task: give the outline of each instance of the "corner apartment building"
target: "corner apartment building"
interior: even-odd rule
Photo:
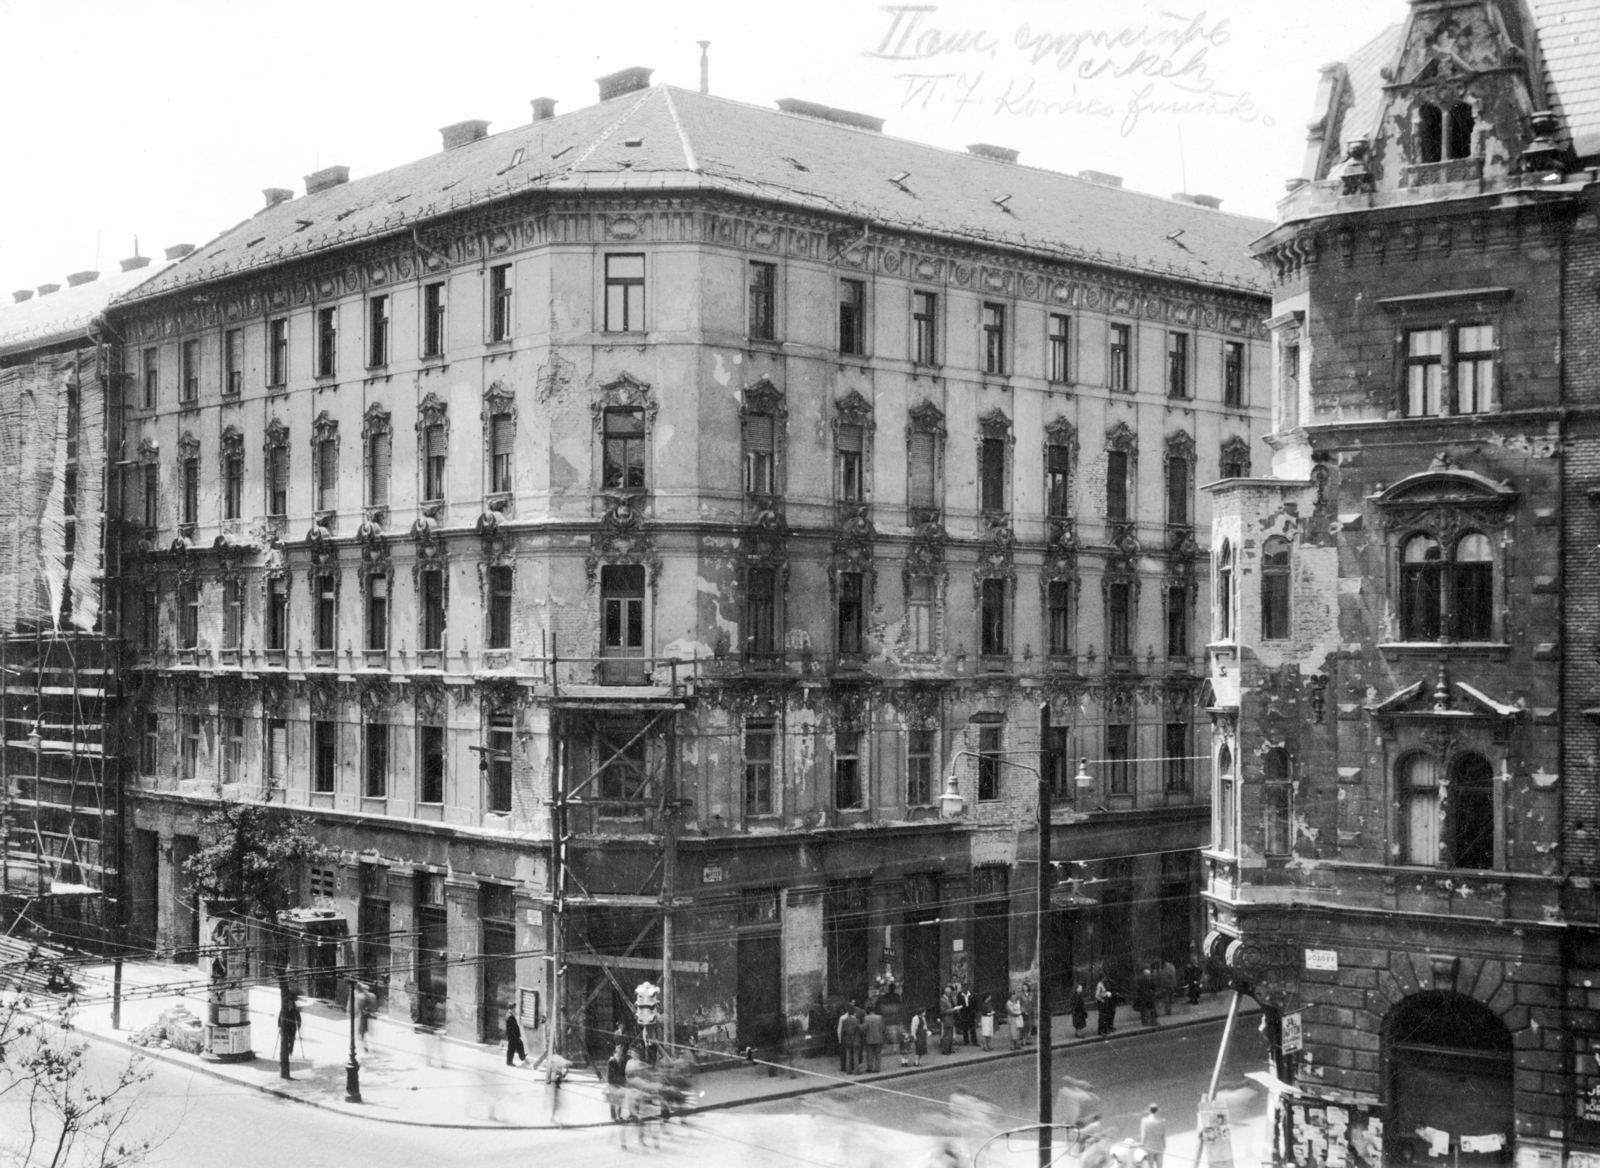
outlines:
[[[1278,1161],[1293,1164],[1430,1162],[1594,1165],[1600,1162],[1600,931],[1596,931],[1597,667],[1596,503],[1600,501],[1595,285],[1600,272],[1599,77],[1592,48],[1600,23],[1592,4],[1411,1],[1402,22],[1322,74],[1304,173],[1255,251],[1274,282],[1273,474],[1219,483],[1212,490],[1215,841],[1206,854],[1209,950],[1267,1010]]]
[[[921,1002],[953,975],[992,993],[1034,975],[1031,820],[1042,759],[1059,795],[1053,857],[1064,862],[1055,981],[1164,954],[1180,961],[1198,938],[1198,853],[1207,831],[1201,615],[1209,610],[1204,483],[1260,465],[1269,373],[1262,281],[1244,249],[1267,223],[1022,165],[998,146],[952,152],[883,136],[879,120],[797,100],[768,109],[656,85],[638,68],[601,79],[600,103],[559,117],[539,98],[531,124],[489,137],[482,121],[447,127],[437,155],[356,182],[339,166],[310,176],[304,197],[271,189],[264,208],[125,301],[125,457],[139,464],[122,504],[135,528],[121,625],[137,656],[138,783],[129,866],[147,944],[182,949],[202,935],[180,869],[216,791],[312,814],[342,860],[305,876],[306,903],[340,913],[393,1012],[490,1035],[508,1002],[539,994],[573,1050],[625,1020],[634,984],[666,972],[678,1039],[781,1043],[826,996],[859,996],[887,968]],[[1052,706],[1051,739],[1039,742],[1040,704]],[[1087,757],[1092,789],[1070,779]]]

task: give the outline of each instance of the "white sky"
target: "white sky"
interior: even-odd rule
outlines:
[[[178,242],[202,243],[260,208],[262,187],[304,188],[304,176],[325,165],[346,164],[355,179],[440,150],[438,127],[468,118],[489,119],[491,133],[528,121],[530,97],[554,96],[562,113],[595,103],[594,77],[631,65],[653,67],[655,81],[696,88],[700,39],[711,40],[711,92],[761,105],[792,96],[885,117],[889,134],[955,148],[980,140],[1022,150],[1022,163],[1068,171],[1091,168],[1123,175],[1128,187],[1164,195],[1184,189],[1223,197],[1224,209],[1267,217],[1301,162],[1319,65],[1343,58],[1406,12],[1405,0],[1345,0],[1332,4],[1271,0],[942,0],[924,5],[909,39],[891,35],[896,17],[880,3],[815,0],[784,5],[728,0],[556,3],[545,0],[277,0],[265,5],[226,0],[0,0],[7,97],[0,109],[0,297],[89,268],[113,273],[137,236],[144,255]],[[1083,43],[1068,69],[1016,47],[1024,34],[1144,34],[1144,45]],[[1142,92],[1148,104],[1199,103],[1211,112],[1127,112]],[[920,60],[891,57],[954,41],[957,49]],[[1039,102],[1032,112],[1000,105],[1008,97]],[[911,75],[945,75],[938,83],[906,80]]]

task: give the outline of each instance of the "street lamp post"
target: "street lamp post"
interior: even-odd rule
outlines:
[[[356,1053],[358,1000],[361,984],[352,976],[349,980],[348,998],[349,1014],[349,1051],[346,1069],[346,1102],[355,1103],[363,1102],[360,1089],[360,1065]]]

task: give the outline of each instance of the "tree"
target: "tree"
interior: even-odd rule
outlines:
[[[201,838],[210,841],[186,861],[185,868],[202,898],[226,903],[239,914],[271,922],[298,900],[295,882],[303,866],[323,859],[331,853],[314,834],[312,820],[261,804],[224,800],[201,819]]]

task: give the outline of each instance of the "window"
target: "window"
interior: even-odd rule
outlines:
[[[748,306],[749,310],[749,334],[752,339],[773,340],[775,333],[775,285],[776,265],[752,260],[749,264]]]
[[[287,629],[287,585],[284,577],[270,577],[267,584],[267,609],[265,616],[266,648],[271,651],[282,651],[286,649]]]
[[[180,373],[181,403],[193,403],[198,400],[200,375],[199,340],[188,340],[183,342],[180,350],[181,368]]]
[[[1107,584],[1107,623],[1108,653],[1115,657],[1125,657],[1131,655],[1132,595],[1132,585],[1129,581],[1119,580]]]
[[[1469,414],[1483,412],[1490,408],[1493,370],[1494,332],[1492,325],[1480,324],[1458,327],[1455,331],[1456,413]]]
[[[444,646],[444,633],[446,621],[446,608],[444,580],[442,570],[430,569],[420,573],[422,601],[422,651],[441,651]]]
[[[199,506],[199,485],[200,463],[198,457],[188,457],[182,461],[182,522],[186,525],[197,525]]]
[[[607,490],[643,490],[645,486],[645,460],[644,451],[645,429],[644,410],[633,407],[614,407],[605,409],[603,423],[603,488]]]
[[[1192,787],[1189,740],[1189,728],[1187,723],[1175,722],[1165,724],[1164,743],[1164,764],[1165,790],[1170,793],[1189,793]]]
[[[424,468],[423,497],[425,501],[444,500],[446,485],[447,432],[443,424],[425,426],[423,433],[424,457]]]
[[[977,787],[979,801],[992,801],[1000,798],[1002,759],[1002,729],[996,726],[983,726],[978,731]]]
[[[935,653],[935,580],[931,577],[919,576],[910,578],[908,585],[908,638],[912,652],[922,654]]]
[[[1187,588],[1178,582],[1168,588],[1166,595],[1166,654],[1168,658],[1180,659],[1189,657],[1189,601]]]
[[[748,815],[767,815],[773,812],[773,770],[775,729],[772,720],[747,721],[745,729],[744,814]]]
[[[513,489],[513,458],[515,435],[515,421],[511,413],[497,413],[490,417],[490,489],[492,493],[510,493]]]
[[[644,327],[644,256],[640,254],[623,254],[605,256],[605,292],[604,331],[611,332],[643,331]]]
[[[1186,333],[1169,332],[1167,344],[1167,387],[1169,398],[1184,398],[1188,396],[1189,337]]]
[[[907,805],[913,807],[930,805],[934,800],[936,761],[936,730],[915,728],[908,731],[907,746]]]
[[[317,510],[322,511],[334,510],[337,505],[337,457],[338,447],[336,438],[329,437],[318,440],[316,450],[316,482]]]
[[[980,588],[980,649],[984,656],[1002,656],[1008,653],[1006,610],[1006,583],[1004,579],[993,578],[982,580]]]
[[[1443,158],[1443,111],[1437,106],[1430,104],[1422,104],[1417,112],[1417,138],[1418,156],[1421,162],[1426,163],[1438,162]]]
[[[335,790],[337,758],[337,724],[331,721],[317,720],[312,722],[312,791],[318,793],[331,793]]]
[[[1408,417],[1479,413],[1493,408],[1495,338],[1493,325],[1480,323],[1453,327],[1409,330],[1404,336],[1405,413]],[[1452,384],[1446,385],[1447,370]]]
[[[178,590],[178,649],[191,650],[196,649],[198,642],[199,614],[200,597],[198,584],[182,584]]]
[[[513,569],[507,565],[489,568],[489,601],[487,649],[507,649],[511,647],[513,591]]]
[[[370,652],[386,652],[389,624],[389,580],[387,574],[375,573],[367,577],[365,633],[365,649]]]
[[[1123,795],[1130,794],[1132,789],[1132,727],[1126,724],[1111,724],[1106,726],[1106,758],[1108,770],[1108,789],[1110,794]]]
[[[913,362],[920,365],[937,366],[937,295],[931,292],[913,292],[913,335]]]
[[[392,449],[392,435],[386,431],[370,433],[366,441],[367,457],[367,501],[369,506],[382,507],[388,504]]]
[[[148,585],[140,591],[139,629],[140,637],[140,649],[151,650],[156,648],[159,636],[159,597],[156,585]]]
[[[325,307],[317,311],[317,371],[319,377],[333,377],[337,370],[337,307]]]
[[[1290,783],[1290,771],[1288,753],[1279,746],[1268,749],[1264,758],[1264,811],[1265,823],[1264,854],[1271,856],[1283,856],[1291,853],[1291,824],[1292,790]]]
[[[862,789],[860,769],[860,734],[853,730],[842,730],[835,733],[834,770],[834,803],[836,811],[858,809],[862,806]]]
[[[144,409],[154,409],[159,401],[159,349],[153,347],[142,350],[142,404]]]
[[[1220,749],[1217,756],[1217,785],[1215,846],[1218,851],[1231,854],[1235,848],[1235,819],[1236,795],[1232,753],[1225,744]]]
[[[1065,383],[1070,381],[1069,362],[1070,318],[1063,314],[1050,314],[1048,318],[1048,377],[1051,382]]]
[[[1439,415],[1442,411],[1442,329],[1409,330],[1405,335],[1406,415],[1410,417]]]
[[[1261,636],[1263,640],[1284,639],[1290,636],[1290,544],[1282,536],[1272,536],[1263,543],[1261,575]]]
[[[746,415],[744,427],[744,488],[747,494],[770,495],[775,491],[775,417],[772,413],[759,412]]]
[[[223,607],[223,621],[221,646],[224,650],[237,651],[240,647],[243,639],[244,595],[244,587],[238,580],[230,579],[222,583]]]
[[[846,424],[838,426],[836,457],[836,485],[839,500],[843,502],[858,502],[862,500],[864,491],[863,477],[864,427],[857,425]]]
[[[511,264],[490,267],[490,342],[503,341],[510,338],[512,329],[512,299]]]
[[[1106,514],[1109,521],[1124,522],[1129,519],[1128,477],[1130,460],[1127,452],[1120,450],[1107,451],[1106,490]]]
[[[286,720],[276,718],[266,721],[266,757],[264,761],[268,790],[281,787],[286,779],[288,771],[288,733]]]
[[[1046,616],[1048,653],[1052,656],[1061,657],[1071,654],[1071,581],[1055,580],[1048,583],[1046,591]]]
[[[440,357],[444,354],[446,314],[445,284],[441,281],[425,285],[423,301],[423,356],[429,358]]]
[[[1439,542],[1424,533],[1409,538],[1402,547],[1400,571],[1400,636],[1405,641],[1457,640],[1482,641],[1491,638],[1493,623],[1493,573],[1492,550],[1486,535],[1471,532],[1459,538],[1448,561]]]
[[[1132,391],[1131,371],[1131,325],[1113,324],[1110,329],[1109,376],[1110,388],[1115,391]]]
[[[288,318],[279,317],[268,321],[268,386],[273,387],[281,387],[286,384],[288,365]]]
[[[315,577],[315,650],[332,653],[336,648],[337,622],[337,590],[335,577],[330,573]]]
[[[268,447],[266,454],[266,468],[268,507],[268,516],[282,517],[287,515],[287,502],[289,479],[289,453],[287,445],[276,443]]]
[[[986,437],[980,440],[979,459],[980,509],[987,513],[1001,513],[1006,510],[1005,485],[1006,439],[997,437]]]
[[[225,519],[240,519],[242,514],[242,498],[244,471],[244,459],[242,451],[232,450],[225,454],[223,462],[223,495]]]
[[[243,343],[242,330],[238,329],[225,330],[223,341],[224,369],[223,392],[229,395],[237,395],[242,392],[243,370]]]
[[[1191,521],[1190,506],[1191,482],[1190,462],[1183,457],[1169,456],[1166,461],[1166,496],[1167,524],[1175,526],[1187,526]]]
[[[184,714],[181,719],[180,761],[181,765],[181,778],[188,780],[196,780],[201,744],[202,727],[200,714]]]
[[[1400,837],[1403,864],[1434,866],[1439,862],[1440,825],[1439,820],[1439,763],[1430,755],[1418,752],[1404,757],[1399,764]]]
[[[488,812],[508,815],[512,809],[512,749],[514,741],[513,725],[510,717],[496,716],[491,720],[489,729],[488,782]]]
[[[1069,766],[1068,729],[1062,726],[1051,726],[1045,733],[1041,743],[1044,776],[1050,790],[1052,801],[1072,801],[1075,797],[1075,786]]]
[[[382,799],[387,797],[389,770],[389,726],[381,723],[367,723],[364,728],[364,769],[363,796],[370,799]]]
[[[385,295],[371,297],[368,304],[368,323],[369,327],[368,344],[369,367],[377,367],[387,365],[389,357],[389,297]]]
[[[1232,407],[1243,407],[1244,357],[1244,345],[1239,342],[1225,342],[1223,352],[1223,393],[1224,405]]]
[[[1493,594],[1493,569],[1491,548],[1486,535],[1471,533],[1457,541],[1450,573],[1449,616],[1455,639],[1465,641],[1487,640],[1491,637]]]
[[[937,483],[937,434],[921,430],[910,433],[908,441],[908,501],[911,506],[929,509],[938,508]]]
[[[1236,437],[1224,442],[1219,461],[1220,478],[1225,479],[1248,477],[1250,472],[1249,447],[1245,441]]]
[[[1296,429],[1299,424],[1300,396],[1300,365],[1301,353],[1299,344],[1284,344],[1281,354],[1281,377],[1279,429],[1284,430]]]
[[[838,577],[837,622],[837,652],[842,655],[854,655],[864,652],[863,635],[864,602],[862,574],[854,572],[842,572]]]
[[[776,598],[775,573],[772,568],[753,568],[748,573],[746,604],[746,654],[753,656],[769,656],[777,651],[776,623]]]
[[[612,565],[601,568],[602,620],[603,650],[643,650],[643,637],[645,582],[645,568],[641,565]]]
[[[984,372],[1003,376],[1006,372],[1006,309],[1004,305],[987,302],[982,305],[981,313],[984,343]]]
[[[1070,479],[1070,449],[1066,444],[1052,443],[1045,448],[1046,498],[1046,512],[1050,518],[1068,518],[1071,514]]]
[[[838,314],[839,320],[838,349],[841,354],[860,355],[864,353],[865,301],[865,283],[857,280],[844,279],[839,281],[839,297]]]
[[[1216,608],[1217,612],[1216,632],[1219,640],[1227,641],[1233,638],[1233,564],[1231,544],[1224,540],[1217,558]]]
[[[434,725],[421,725],[419,729],[420,779],[418,791],[418,803],[438,804],[443,803],[445,772],[445,727]]]
[[[159,717],[152,713],[144,713],[142,717],[142,732],[139,745],[139,770],[142,775],[153,776],[157,771],[160,736]]]
[[[1466,103],[1456,103],[1451,106],[1446,115],[1445,154],[1448,159],[1463,159],[1471,157],[1473,153],[1473,133],[1475,121],[1470,105]]]
[[[154,464],[146,464],[143,469],[143,487],[142,496],[143,524],[146,529],[153,529],[159,526],[159,468]]]
[[[1460,102],[1443,109],[1431,104],[1421,104],[1416,113],[1418,162],[1429,163],[1473,157],[1473,135],[1475,127],[1475,117],[1468,103]]]
[[[598,782],[601,799],[613,802],[638,802],[648,794],[646,735],[641,724],[629,721],[603,726],[597,736],[597,756],[604,760]]]
[[[1487,869],[1495,867],[1494,842],[1494,774],[1489,761],[1477,753],[1467,753],[1456,758],[1451,766],[1449,795],[1450,837],[1450,862],[1453,867]]]

